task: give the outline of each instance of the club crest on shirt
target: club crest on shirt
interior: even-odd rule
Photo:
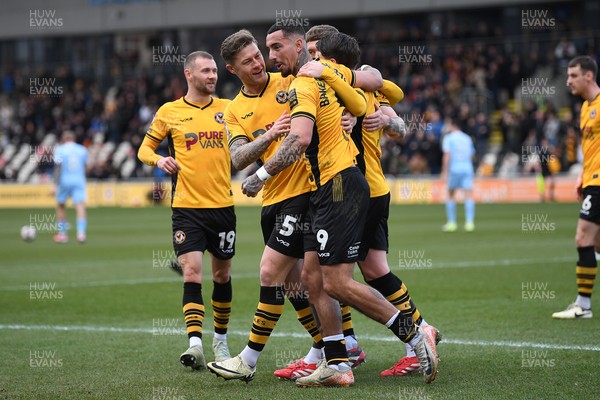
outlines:
[[[225,123],[224,122],[224,116],[223,112],[217,112],[215,115],[215,121],[221,124]]]
[[[186,234],[181,230],[179,230],[175,232],[174,236],[174,240],[176,244],[182,244],[186,239]]]
[[[287,91],[283,90],[281,90],[276,93],[276,99],[278,103],[282,104],[286,103],[288,99],[288,95]]]
[[[594,119],[596,116],[596,109],[592,109],[590,113],[590,119]]]

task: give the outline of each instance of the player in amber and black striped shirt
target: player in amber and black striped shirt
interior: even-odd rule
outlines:
[[[296,310],[300,321],[316,342],[321,342],[321,336],[318,330],[307,299],[299,285],[299,259],[303,257],[302,227],[306,212],[311,185],[308,172],[299,160],[277,179],[273,179],[264,188],[262,201],[261,226],[265,245],[260,264],[260,295],[247,344],[240,354],[230,359],[208,364],[209,371],[229,379],[238,379],[249,381],[253,378],[259,357],[283,312],[286,294]],[[268,73],[256,40],[248,30],[241,30],[226,38],[221,45],[221,56],[225,60],[227,69],[239,78],[243,85],[239,93],[224,112],[233,166],[240,171],[256,161],[261,165],[273,156],[289,130],[288,88],[293,77],[284,78],[278,73]],[[295,289],[286,291],[286,287]]]
[[[188,85],[187,95],[177,100],[167,103],[159,108],[138,152],[139,159],[148,165],[156,166],[172,176],[172,213],[173,245],[184,275],[183,309],[190,348],[179,357],[182,364],[197,369],[205,368],[206,364],[202,348],[202,328],[205,311],[202,294],[202,257],[205,250],[211,254],[214,287],[211,302],[214,313],[214,326],[213,351],[217,360],[230,358],[226,337],[231,308],[232,295],[231,278],[231,260],[235,252],[236,223],[231,186],[230,156],[226,142],[226,132],[223,113],[230,100],[213,97],[217,81],[217,68],[213,57],[206,52],[198,51],[192,53],[185,59],[184,72]],[[170,156],[163,157],[154,152],[163,140],[167,138]]]
[[[580,96],[585,100],[581,108],[580,119],[581,138],[583,154],[583,170],[577,181],[577,189],[578,195],[582,201],[576,233],[576,245],[579,257],[576,268],[578,295],[575,301],[566,310],[554,313],[552,318],[563,319],[571,319],[592,318],[591,299],[595,278],[597,274],[597,261],[594,248],[600,249],[600,88],[597,83],[598,65],[590,56],[578,56],[569,62],[567,72],[567,84],[571,90],[572,94]]]
[[[282,171],[298,158],[304,150],[307,161],[307,166],[314,176],[317,189],[311,193],[309,213],[311,220],[311,231],[305,242],[305,263],[316,258],[322,267],[323,288],[333,298],[360,309],[368,316],[390,328],[396,336],[414,347],[423,369],[426,382],[432,382],[437,371],[437,358],[434,352],[435,346],[428,337],[417,330],[411,316],[402,314],[379,293],[352,279],[353,263],[358,260],[360,245],[369,199],[369,188],[365,178],[355,164],[355,156],[359,153],[352,140],[344,133],[339,125],[342,111],[330,86],[323,81],[299,75],[291,84],[289,98],[292,118],[290,132],[273,157],[256,174],[244,180],[244,189],[250,195],[255,195],[262,186],[264,181]],[[310,61],[302,27],[273,25],[268,31],[267,40],[271,59],[284,76],[297,74],[300,67]],[[312,375],[295,380],[298,386],[348,386],[353,384],[354,378],[349,365],[340,322],[338,334],[328,335],[324,332],[326,362],[321,364]],[[321,319],[319,307],[315,304]]]
[[[360,152],[358,166],[366,177],[370,190],[369,209],[362,239],[358,263],[366,282],[376,289],[402,313],[411,315],[416,324],[436,338],[436,343],[439,336],[437,330],[427,324],[413,302],[404,283],[390,270],[386,255],[389,247],[388,236],[388,223],[390,196],[390,190],[383,173],[380,161],[381,151],[380,142],[383,131],[392,136],[404,135],[403,122],[390,106],[388,99],[378,91],[365,93],[367,104],[366,117],[358,117],[358,123],[352,133],[352,138]],[[321,57],[318,61],[326,67],[334,69],[348,80],[354,80],[350,69],[359,64],[360,49],[355,39],[345,34],[326,30],[326,34],[318,36],[312,33],[311,38],[316,40],[315,47]],[[395,365],[381,373],[382,376],[402,376],[420,369],[420,364],[411,346],[406,344],[407,356],[400,359]],[[317,77],[321,76],[320,70],[325,70],[316,62],[312,62],[301,68],[301,74],[311,70],[311,76]],[[402,90],[393,83],[387,81],[388,92],[394,96],[393,103],[403,98]]]
[[[265,246],[260,265],[260,299],[254,316],[248,343],[239,355],[228,360],[207,364],[210,370],[221,377],[249,381],[253,378],[258,360],[283,311],[285,295],[297,311],[298,319],[315,340],[313,346],[307,355],[286,368],[275,371],[275,375],[284,379],[293,379],[313,373],[321,356],[322,341],[305,292],[300,286],[299,269],[304,253],[304,243],[303,238],[307,225],[305,220],[310,193],[314,188],[314,179],[301,160],[297,160],[285,170],[268,181],[264,187],[261,217],[261,225]],[[242,89],[225,111],[232,162],[237,169],[243,169],[255,161],[261,165],[273,158],[288,132],[290,127],[288,91],[293,76],[283,77],[281,73],[266,73],[264,61],[256,40],[247,30],[242,30],[226,38],[221,47],[221,54],[227,65],[227,69],[239,77],[243,84]],[[362,100],[349,85],[339,81],[339,97],[346,100],[351,108],[360,107]]]

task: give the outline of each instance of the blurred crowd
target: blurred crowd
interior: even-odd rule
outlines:
[[[382,142],[383,150],[382,163],[388,175],[417,174],[438,174],[441,167],[441,137],[446,131],[445,116],[457,117],[462,130],[470,135],[475,143],[476,155],[475,163],[480,175],[529,173],[531,169],[526,156],[543,148],[554,156],[553,172],[566,172],[579,161],[579,111],[582,100],[571,95],[566,86],[566,72],[568,61],[576,55],[588,54],[600,61],[597,39],[592,32],[566,33],[570,27],[558,23],[557,32],[524,33],[508,37],[497,24],[482,21],[472,24],[448,24],[446,30],[440,29],[439,21],[433,18],[427,26],[410,23],[395,29],[375,29],[370,25],[356,31],[360,43],[369,43],[361,61],[379,67],[384,76],[390,77],[402,87],[406,98],[394,108],[405,121],[410,134],[402,141],[388,140]],[[401,63],[410,59],[425,62]]]
[[[377,67],[385,77],[397,83],[405,91],[405,99],[394,107],[405,122],[409,133],[403,140],[382,140],[382,164],[386,175],[406,175],[439,174],[441,167],[441,141],[446,129],[445,117],[457,117],[464,131],[473,137],[477,152],[476,164],[481,175],[499,174],[515,154],[518,160],[511,170],[515,173],[527,172],[527,166],[520,160],[525,148],[547,143],[548,149],[561,162],[555,171],[566,171],[579,161],[578,109],[582,100],[572,97],[565,88],[566,64],[575,54],[589,54],[599,59],[598,49],[594,49],[593,36],[584,32],[574,36],[565,33],[570,28],[564,25],[552,32],[541,32],[536,36],[528,32],[508,37],[495,23],[472,19],[470,24],[445,23],[423,17],[398,22],[398,17],[354,19],[340,22],[340,29],[356,36],[363,50],[362,62]],[[118,54],[109,62],[112,79],[101,83],[74,72],[72,65],[59,65],[51,69],[40,67],[34,75],[53,77],[54,94],[35,94],[29,76],[17,68],[5,64],[0,97],[0,179],[15,179],[15,175],[5,167],[14,153],[6,150],[27,144],[33,148],[40,145],[48,134],[58,135],[65,129],[74,130],[78,141],[90,149],[90,179],[122,179],[153,176],[154,171],[143,166],[136,158],[137,149],[158,107],[185,94],[186,84],[180,67],[123,73],[121,65],[136,65],[136,55],[121,60]],[[539,96],[519,96],[524,80],[535,76],[545,77],[545,88],[554,88],[553,93]],[[232,98],[241,86],[234,76],[220,67],[218,96]],[[207,50],[219,59],[219,40],[207,44]],[[47,174],[51,172],[52,163],[40,162],[38,173]],[[129,168],[124,168],[125,160],[130,160]]]

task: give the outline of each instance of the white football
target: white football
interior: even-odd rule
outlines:
[[[20,235],[21,233],[21,238],[25,241],[33,241],[36,237],[37,232],[36,231],[35,227],[30,225],[26,225],[21,228]]]

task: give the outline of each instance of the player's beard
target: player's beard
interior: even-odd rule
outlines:
[[[285,63],[281,63],[278,69],[283,77],[286,77],[292,74],[293,70],[292,72],[292,67]]]
[[[286,77],[290,75],[291,75],[292,72],[291,69],[286,66],[286,67],[280,70],[281,74],[282,77]]]
[[[195,88],[198,93],[202,95],[213,95],[215,92],[216,83],[212,85],[208,85],[203,83],[204,84],[197,84],[196,83]]]

